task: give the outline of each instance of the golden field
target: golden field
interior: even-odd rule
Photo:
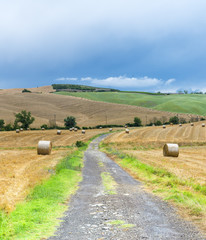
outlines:
[[[193,127],[188,124],[183,125],[180,127],[177,125],[171,126],[167,126],[165,130],[161,127],[147,127],[130,130],[129,134],[122,132],[114,133],[105,139],[105,143],[111,143],[116,148],[126,153],[134,156],[142,162],[152,165],[164,168],[174,173],[182,178],[188,179],[193,178],[197,181],[202,184],[206,184],[206,128],[202,127],[201,123],[195,123]],[[172,158],[164,157],[163,154],[162,148],[165,143],[177,143],[181,146],[180,149],[180,153],[178,158]]]
[[[75,150],[75,148],[65,148],[65,146],[71,146],[77,141],[87,141],[92,137],[103,132],[107,131],[107,129],[99,129],[97,130],[86,130],[86,134],[82,134],[81,131],[75,132],[71,132],[68,130],[62,130],[62,135],[57,135],[57,130],[33,131],[24,131],[19,133],[13,132],[0,132],[0,204],[0,208],[9,211],[13,210],[16,203],[23,200],[31,188],[44,179],[48,178],[54,170],[54,168],[58,161],[68,154]],[[37,155],[37,150],[36,148],[39,140],[47,140],[52,141],[53,147],[54,147],[50,155]]]

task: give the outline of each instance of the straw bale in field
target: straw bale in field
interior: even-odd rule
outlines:
[[[205,123],[202,123],[202,127],[205,127]]]
[[[20,130],[18,129],[16,129],[16,133],[20,133]]]
[[[52,146],[52,142],[50,141],[39,141],[38,143],[37,150],[37,154],[40,155],[47,155],[51,154]]]
[[[194,123],[189,124],[192,126],[194,126]]]
[[[161,126],[164,128],[166,128],[166,125]]]
[[[61,135],[61,130],[57,130],[57,135]]]
[[[23,131],[23,128],[20,128],[20,131]]]
[[[111,133],[113,129],[111,128],[109,130]]]
[[[165,156],[178,157],[179,155],[179,148],[178,144],[176,144],[166,143],[163,148],[163,155]]]
[[[85,134],[86,131],[84,130],[82,130],[82,134]]]
[[[125,129],[125,133],[129,134],[129,129]]]

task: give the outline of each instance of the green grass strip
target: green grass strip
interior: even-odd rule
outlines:
[[[70,196],[75,193],[78,188],[78,183],[82,180],[81,170],[83,163],[83,151],[85,150],[86,146],[65,157],[56,167],[55,175],[52,176],[42,184],[35,187],[24,202],[17,205],[15,210],[9,214],[7,214],[2,211],[0,213],[0,240],[6,240],[27,239],[31,240],[42,239],[52,235],[60,221],[56,219],[61,217],[67,208],[68,208],[67,203]]]
[[[117,160],[121,167],[128,169],[136,175],[142,181],[149,185],[153,188],[155,193],[164,197],[164,200],[170,200],[183,207],[188,209],[191,215],[200,216],[206,212],[206,186],[195,183],[195,180],[185,180],[180,178],[174,174],[164,169],[158,168],[141,162],[137,159],[132,156],[123,153],[115,149],[112,149],[108,144],[106,148],[105,143],[101,149],[107,153],[115,155]]]
[[[106,193],[112,195],[117,194],[116,190],[116,186],[117,184],[113,178],[110,174],[111,173],[106,172],[102,172],[101,174],[102,180],[105,190]]]

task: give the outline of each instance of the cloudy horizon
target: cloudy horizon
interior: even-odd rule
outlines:
[[[1,32],[0,45],[0,88],[34,87],[48,85],[55,83],[65,83],[86,84],[98,86],[117,88],[121,90],[152,91],[187,89],[199,89],[204,91],[206,87],[205,75],[206,71],[204,64],[206,59],[206,31],[205,27],[206,19],[205,10],[206,4],[205,0],[182,0],[178,1],[162,0],[151,1],[129,0],[96,1],[90,0],[73,2],[64,0],[59,1],[39,0],[35,1],[27,0],[10,0],[1,4],[0,13],[0,28]]]

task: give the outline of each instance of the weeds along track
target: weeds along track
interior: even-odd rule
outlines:
[[[38,183],[47,178],[52,174],[58,161],[76,148],[66,148],[66,146],[70,146],[77,141],[87,141],[92,137],[107,130],[103,129],[100,129],[98,130],[87,130],[85,135],[80,132],[82,131],[75,132],[71,132],[67,130],[62,130],[62,135],[57,135],[57,130],[33,131],[25,131],[18,134],[15,132],[0,132],[0,205],[0,209],[4,209],[9,212],[13,210],[17,202],[22,201],[27,195],[30,189]],[[51,155],[37,155],[36,147],[39,140],[50,140],[53,144],[53,149]]]

